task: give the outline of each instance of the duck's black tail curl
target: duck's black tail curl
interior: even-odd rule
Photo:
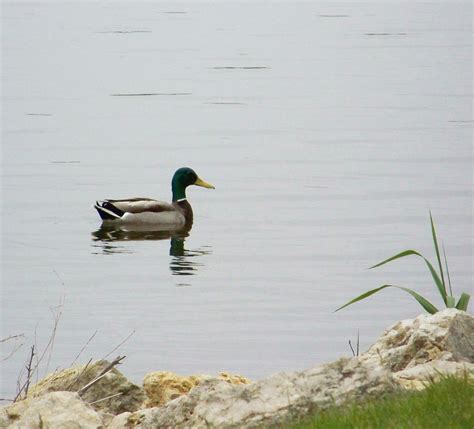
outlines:
[[[110,202],[106,200],[104,201],[96,201],[94,207],[97,211],[102,220],[114,220],[121,219],[125,212],[119,209]]]

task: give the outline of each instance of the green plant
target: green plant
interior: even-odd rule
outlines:
[[[443,253],[448,283],[446,283],[443,269],[443,265],[441,260],[436,232],[432,216],[430,211],[430,218],[432,235],[439,269],[439,274],[429,260],[420,253],[414,250],[406,250],[391,257],[369,268],[371,269],[378,267],[395,260],[406,256],[415,255],[422,258],[426,264],[431,274],[444,303],[447,308],[455,308],[466,312],[470,298],[468,293],[463,292],[460,297],[457,303],[452,293],[451,283],[446,254],[443,246]],[[399,286],[384,284],[384,285],[366,292],[353,299],[337,309],[338,311],[354,303],[362,300],[384,289],[389,287],[401,289],[414,297],[417,301],[428,313],[433,314],[439,311],[434,305],[421,295],[411,289]],[[448,292],[447,284],[449,288],[449,295]]]
[[[281,428],[302,429],[381,429],[461,429],[474,428],[474,386],[473,381],[467,373],[459,376],[442,376],[438,381],[427,382],[426,388],[420,391],[400,390],[375,397],[368,397],[358,402],[351,402],[337,406],[332,406],[324,410],[312,410],[306,415],[299,418],[296,417]]]

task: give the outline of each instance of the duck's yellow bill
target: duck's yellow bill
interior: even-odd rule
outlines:
[[[203,187],[211,189],[215,189],[215,187],[213,185],[206,182],[200,178],[198,177],[194,184],[194,185]]]

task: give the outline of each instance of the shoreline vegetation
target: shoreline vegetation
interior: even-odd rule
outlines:
[[[374,345],[360,355],[313,367],[305,371],[281,373],[253,382],[240,375],[222,373],[218,376],[201,375],[183,376],[161,371],[145,374],[143,387],[132,383],[116,368],[125,357],[119,356],[111,362],[100,360],[54,372],[37,381],[39,363],[43,361],[48,365],[59,317],[55,318],[54,332],[47,348],[38,356],[33,346],[26,367],[27,378],[20,383],[16,401],[0,408],[0,428],[23,428],[66,427],[74,422],[74,427],[114,429],[137,428],[202,428],[206,427],[233,428],[275,427],[304,428],[426,428],[461,428],[474,426],[474,317],[466,312],[451,308],[431,315],[421,315],[414,319],[400,321],[386,330]]]
[[[474,427],[474,383],[467,374],[459,376],[443,376],[439,381],[427,383],[427,387],[421,391],[401,391],[361,403],[350,403],[340,407],[332,407],[322,412],[299,419],[293,424],[287,427],[291,429],[337,429],[368,428],[399,429],[465,429]]]
[[[470,294],[463,292],[457,302],[453,294],[446,252],[444,246],[439,246],[434,220],[430,211],[430,220],[431,232],[439,271],[437,271],[431,262],[419,252],[412,249],[405,250],[369,268],[370,269],[376,268],[398,259],[413,255],[421,258],[425,263],[431,275],[446,308],[455,308],[463,311],[467,311],[470,298]],[[408,288],[389,284],[385,284],[377,288],[368,291],[351,300],[342,306],[335,310],[336,312],[357,302],[363,300],[376,293],[386,288],[396,288],[404,291],[411,295],[428,313],[434,314],[440,310],[431,303],[431,302],[413,290]],[[440,247],[442,247],[444,259],[445,273],[443,269],[443,262],[440,255]],[[447,278],[446,282],[445,271]]]

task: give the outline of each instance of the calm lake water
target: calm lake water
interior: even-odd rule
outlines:
[[[430,208],[446,247],[455,294],[472,290],[472,16],[470,3],[420,3],[410,2],[349,4],[311,3],[23,3],[2,3],[3,55],[1,337],[24,333],[23,348],[2,363],[1,397],[11,397],[32,343],[43,349],[51,333],[55,308],[64,301],[49,369],[68,366],[97,330],[78,361],[127,354],[121,370],[138,383],[149,370],[171,370],[182,374],[232,371],[255,379],[283,370],[297,370],[351,353],[347,342],[359,336],[364,350],[393,322],[421,314],[421,308],[406,293],[388,290],[338,313],[332,311],[356,295],[386,282],[414,288],[439,306],[440,299],[423,262],[409,258],[369,272],[366,268],[408,247],[434,258],[429,225]],[[192,166],[203,179],[217,186],[215,191],[192,186],[187,193],[196,215],[189,237],[164,239],[160,234],[100,230],[100,220],[92,206],[95,199],[146,196],[170,201],[170,176],[179,166]],[[10,353],[13,343],[2,343],[3,359]]]

